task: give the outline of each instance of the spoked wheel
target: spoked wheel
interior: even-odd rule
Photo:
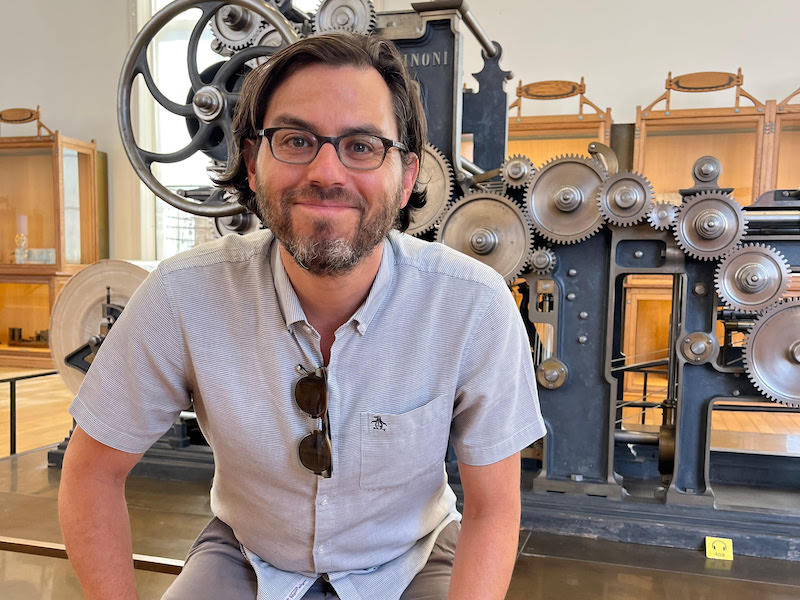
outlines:
[[[154,194],[180,210],[200,216],[217,217],[239,214],[245,210],[241,205],[225,201],[222,189],[216,189],[206,201],[198,202],[180,196],[160,183],[151,170],[153,163],[174,163],[183,161],[200,150],[219,162],[226,161],[232,146],[231,129],[232,119],[246,62],[275,53],[275,46],[253,46],[235,53],[230,59],[200,73],[197,66],[197,51],[200,38],[207,24],[222,7],[240,7],[267,21],[278,33],[286,45],[300,38],[289,21],[275,8],[263,0],[238,0],[216,1],[176,0],[154,15],[138,34],[124,61],[118,87],[117,102],[118,123],[125,151],[137,175]],[[176,16],[193,7],[203,12],[193,29],[188,43],[187,66],[191,87],[185,104],[179,104],[167,98],[157,87],[147,62],[147,48],[158,32]],[[155,153],[140,148],[135,141],[132,128],[130,104],[134,80],[138,75],[142,76],[151,95],[163,108],[186,119],[191,139],[184,148],[170,153]]]

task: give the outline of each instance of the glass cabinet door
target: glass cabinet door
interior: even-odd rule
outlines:
[[[45,283],[30,283],[0,282],[0,350],[33,350],[49,354],[49,334],[50,296],[49,285]]]
[[[64,147],[62,151],[62,163],[64,194],[64,232],[65,252],[64,263],[69,264],[86,264],[91,262],[91,245],[92,234],[90,225],[92,217],[90,209],[91,197],[91,155],[70,148]]]
[[[780,129],[780,134],[777,162],[777,172],[776,189],[800,189],[800,115],[795,115],[791,117],[785,116],[779,117]]]
[[[40,147],[0,149],[0,264],[55,264],[56,258],[55,209],[52,149],[48,147]]]
[[[718,158],[722,166],[719,185],[726,188],[734,188],[733,195],[742,206],[753,202],[753,187],[756,154],[759,142],[758,121],[748,121],[743,123],[699,124],[685,125],[671,124],[667,125],[647,124],[643,172],[653,185],[657,200],[681,203],[680,189],[691,188],[694,184],[691,173],[695,161],[700,157],[709,155]]]

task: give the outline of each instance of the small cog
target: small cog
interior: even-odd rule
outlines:
[[[376,12],[372,0],[322,0],[317,9],[314,19],[314,32],[321,33],[340,30],[344,30],[367,35],[373,32],[376,25]]]
[[[762,394],[774,401],[794,407],[800,407],[800,298],[787,298],[766,309],[764,313],[757,317],[745,343],[744,366],[749,379]]]
[[[745,244],[724,257],[718,266],[715,275],[715,286],[718,294],[725,304],[735,309],[746,311],[761,311],[778,301],[787,290],[791,277],[790,265],[779,251],[765,244]]]
[[[596,160],[582,156],[566,155],[553,159],[538,169],[525,189],[525,203],[536,231],[543,237],[552,242],[562,244],[570,244],[586,240],[600,230],[604,221],[596,201],[598,190],[606,177],[606,172]]]
[[[716,260],[731,252],[740,244],[746,230],[747,224],[744,212],[739,204],[731,195],[713,191],[704,191],[689,197],[679,209],[675,222],[674,236],[678,244],[685,253],[699,260]]]
[[[600,187],[597,194],[597,202],[600,211],[608,222],[617,226],[630,226],[643,220],[652,208],[654,195],[651,183],[643,176],[634,172],[620,172],[608,177]]]
[[[516,154],[510,157],[500,165],[501,180],[508,186],[512,188],[522,188],[528,184],[532,178],[535,172],[535,167],[529,158],[523,155]]]
[[[669,202],[661,201],[655,203],[653,207],[650,211],[647,216],[648,221],[653,228],[660,231],[669,229],[675,221],[678,210],[677,206]]]
[[[557,262],[557,258],[550,248],[543,247],[539,247],[534,249],[529,260],[530,267],[537,275],[547,275],[553,272]]]
[[[508,282],[514,281],[527,266],[533,240],[533,228],[526,214],[511,198],[497,194],[480,192],[467,195],[451,205],[442,217],[437,232],[437,241],[468,255],[494,268]]]
[[[421,209],[416,209],[411,212],[411,220],[406,233],[413,235],[423,234],[434,228],[451,201],[453,190],[453,168],[443,153],[431,144],[426,144],[420,162],[419,182],[425,185],[427,193],[425,205]]]
[[[254,44],[256,39],[261,35],[267,24],[261,17],[250,10],[236,5],[229,4],[223,6],[214,14],[209,23],[212,32],[217,43],[211,46],[215,51],[223,55],[237,52]]]

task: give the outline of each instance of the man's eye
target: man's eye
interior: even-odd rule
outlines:
[[[376,152],[377,145],[379,143],[377,139],[369,137],[364,137],[360,138],[348,139],[346,143],[346,151],[353,154],[371,154]]]
[[[299,136],[295,136],[288,138],[287,143],[294,148],[304,148],[308,146],[310,142],[306,138]]]

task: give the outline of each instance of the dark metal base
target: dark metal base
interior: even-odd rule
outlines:
[[[796,561],[800,561],[800,516],[766,510],[722,510],[714,508],[645,502],[632,498],[621,502],[598,497],[556,493],[522,492],[522,525],[532,531],[658,546],[692,549],[704,548],[706,535],[733,539],[734,554]]]

